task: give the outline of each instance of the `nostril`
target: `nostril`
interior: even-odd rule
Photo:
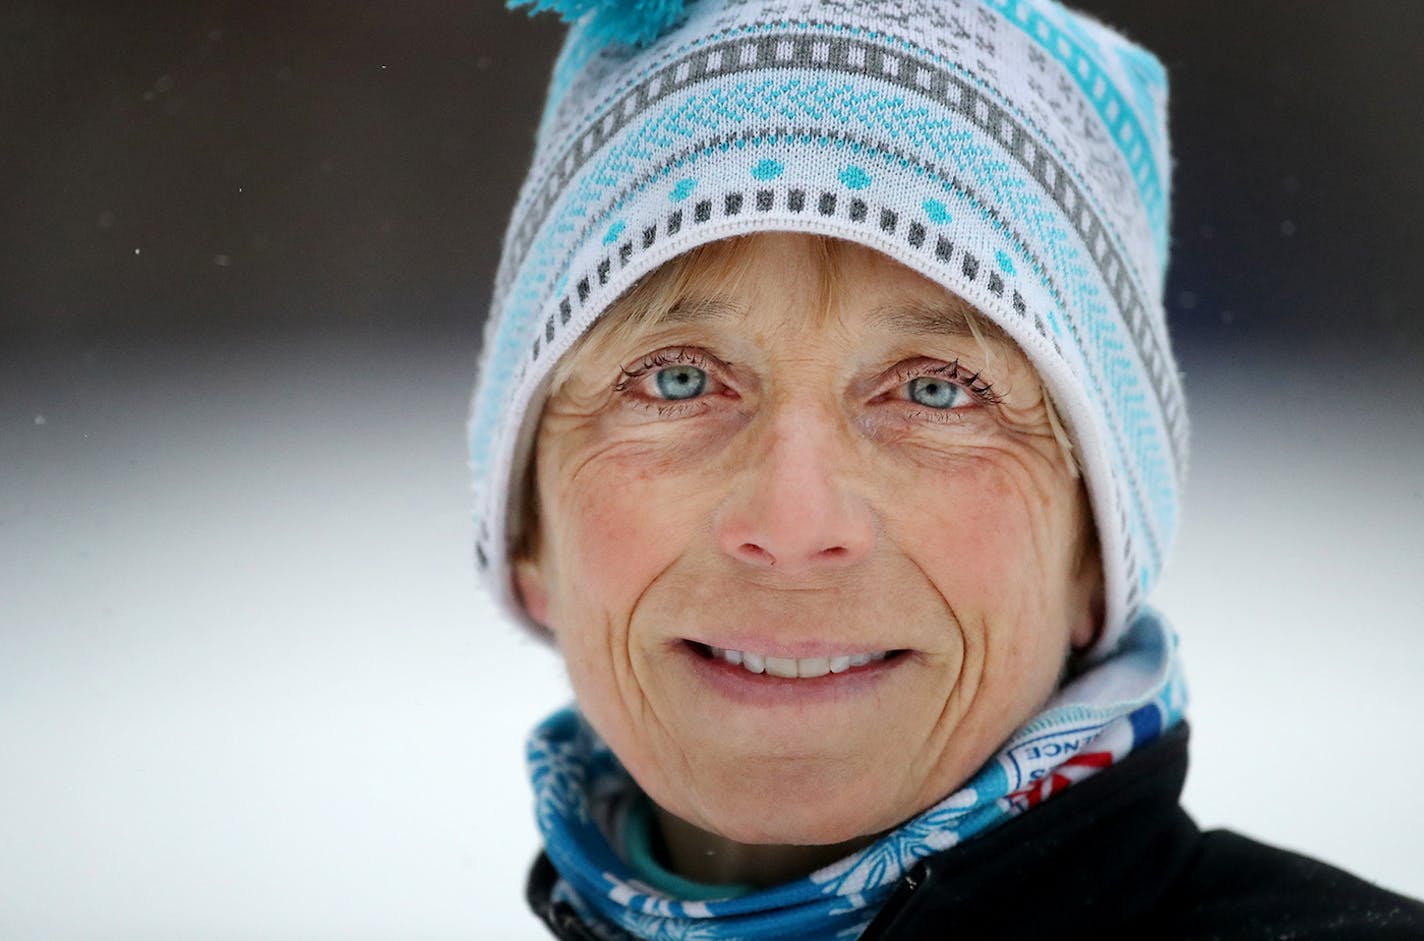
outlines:
[[[847,555],[848,551],[845,547],[839,546],[834,546],[822,550],[821,556],[831,559],[839,559]]]
[[[753,543],[748,542],[742,544],[739,548],[741,553],[751,561],[771,566],[776,564],[775,557],[769,552],[763,548]]]

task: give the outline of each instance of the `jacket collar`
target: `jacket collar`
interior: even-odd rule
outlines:
[[[1113,767],[1087,779],[983,836],[926,859],[909,872],[859,941],[914,941],[943,938],[946,926],[953,926],[958,937],[1077,937],[1077,931],[1091,929],[1090,937],[1104,937],[1153,909],[1187,865],[1201,832],[1178,804],[1188,767],[1188,727],[1184,721]]]

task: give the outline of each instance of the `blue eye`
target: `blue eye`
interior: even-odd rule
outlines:
[[[923,376],[910,380],[907,386],[910,399],[920,405],[939,410],[950,409],[962,404],[967,397],[966,391],[960,386],[936,376]]]
[[[702,394],[707,385],[707,373],[698,367],[687,365],[677,365],[658,370],[654,377],[658,393],[670,400],[682,400],[694,398]]]

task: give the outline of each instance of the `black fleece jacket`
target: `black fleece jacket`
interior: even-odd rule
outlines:
[[[1201,832],[1179,805],[1187,768],[1188,729],[1183,723],[1118,764],[1082,782],[986,834],[921,862],[902,881],[860,941],[968,941],[972,939],[1141,939],[1145,941],[1330,941],[1424,940],[1424,903],[1391,893],[1321,862],[1256,842],[1226,830]],[[526,899],[556,937],[570,941],[597,941],[567,904],[551,902],[550,893],[558,875],[542,853],[530,874]]]

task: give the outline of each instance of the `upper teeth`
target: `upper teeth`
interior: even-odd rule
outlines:
[[[842,673],[854,667],[860,667],[886,658],[888,651],[810,658],[788,658],[774,657],[747,651],[709,647],[711,655],[732,664],[741,666],[748,671],[757,674],[763,673],[782,678],[807,678],[823,676],[828,673]]]

